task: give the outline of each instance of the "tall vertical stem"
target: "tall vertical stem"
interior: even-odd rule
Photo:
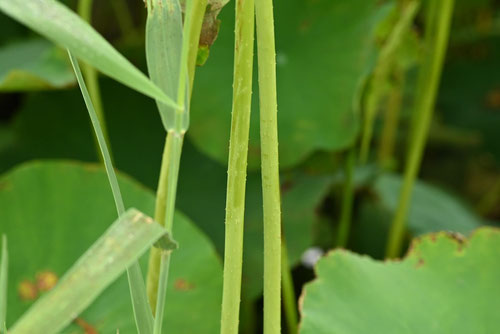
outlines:
[[[282,237],[282,260],[281,258],[282,266],[282,291],[284,312],[288,333],[293,334],[298,334],[298,329],[297,300],[294,288],[293,277],[292,277],[290,264],[288,258],[288,252],[286,243],[284,237]]]
[[[404,179],[398,205],[390,231],[389,238],[386,251],[386,255],[391,258],[396,257],[400,254],[404,238],[405,224],[410,203],[414,182],[418,174],[433,112],[445,55],[453,9],[454,0],[432,1],[431,6],[436,5],[436,9],[435,22],[431,23],[433,25],[432,34],[428,33],[426,38],[428,49],[427,57],[423,65],[422,71],[428,75],[418,77],[425,82],[419,83],[419,90],[416,99],[415,113],[416,113],[415,123],[411,140],[411,145],[406,165]]]
[[[345,247],[348,241],[353,207],[354,191],[354,186],[353,182],[355,163],[355,149],[351,148],[347,153],[345,161],[344,172],[345,178],[341,209],[341,213],[338,233],[336,247]]]
[[[264,334],[275,334],[280,333],[281,321],[281,214],[279,171],[278,138],[277,121],[276,62],[273,9],[272,0],[255,0],[257,35],[260,114],[262,186],[263,190],[264,238]]]
[[[254,38],[254,0],[237,0],[236,5],[234,67],[233,90],[232,122],[230,138],[225,225],[225,242],[223,288],[222,312],[221,317],[221,334],[234,334],[238,333],[241,287],[245,199],[248,147],[251,106]]]
[[[394,68],[394,74],[396,77],[394,85],[388,99],[380,143],[378,154],[378,161],[380,166],[384,168],[388,167],[393,158],[396,140],[395,142],[396,136],[402,104],[403,95],[402,91],[404,86],[404,74],[402,70],[398,68]]]
[[[202,24],[204,17],[207,0],[193,0],[187,1],[183,35],[180,76],[179,77],[177,103],[187,110],[177,110],[174,129],[168,132],[164,149],[161,166],[160,177],[157,192],[155,215],[155,220],[172,233],[178,176],[184,136],[188,126],[182,120],[184,111],[188,113],[186,103],[191,95],[194,77],[196,55]],[[148,299],[155,315],[155,333],[160,333],[166,294],[170,259],[170,253],[153,247],[150,253],[147,282]]]

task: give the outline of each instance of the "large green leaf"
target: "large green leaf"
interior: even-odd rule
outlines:
[[[32,303],[31,299],[22,301],[18,293],[19,283],[28,280],[33,281],[37,273],[51,271],[60,277],[108,226],[117,215],[104,169],[95,165],[66,162],[36,162],[23,165],[4,175],[0,180],[0,234],[4,233],[9,237],[11,260],[9,274],[9,303],[8,324],[12,324]],[[177,213],[173,232],[181,247],[172,255],[168,297],[165,313],[165,325],[174,333],[217,333],[219,326],[222,280],[222,271],[220,260],[211,244],[187,218]],[[122,277],[108,289],[80,317],[102,333],[114,333],[118,327],[122,333],[136,332],[126,277]],[[123,175],[118,175],[126,206],[134,206],[148,214],[153,213],[154,199],[153,194]],[[82,333],[80,328],[73,324],[66,332]],[[148,261],[142,261],[143,266]]]
[[[33,333],[37,331],[43,333],[58,333],[74,320],[75,314],[79,314],[84,310],[115,280],[150,247],[167,232],[163,227],[136,209],[130,209],[117,219],[106,231],[75,263],[64,275],[60,282],[41,298],[16,322],[11,330],[12,334]]]
[[[0,0],[0,10],[20,22],[54,42],[68,49],[76,56],[104,73],[126,85],[144,94],[170,105],[176,105],[170,97],[168,97],[141,72],[136,68],[87,23],[67,7],[56,0]]]
[[[32,39],[21,42],[10,44],[0,48],[0,91],[21,91],[51,89],[63,88],[75,84],[75,79],[65,53],[46,40],[38,39]]]
[[[336,150],[347,147],[355,140],[359,126],[359,116],[354,112],[361,81],[369,68],[373,47],[373,29],[386,13],[387,7],[374,0],[330,1],[276,0],[275,10],[279,120],[280,162],[282,167],[290,166],[302,160],[314,150]],[[202,151],[221,162],[227,162],[230,123],[232,72],[233,52],[234,2],[220,14],[222,23],[219,36],[211,52],[210,58],[206,65],[197,71],[191,111],[191,127],[188,134]],[[249,153],[249,167],[257,168],[259,161],[259,123],[257,81],[255,79]]]
[[[319,334],[412,333],[416,334],[467,333],[496,333],[500,327],[500,319],[498,312],[500,305],[500,286],[497,281],[500,276],[500,229],[484,228],[478,230],[467,240],[443,232],[429,235],[415,241],[408,255],[402,261],[380,262],[342,250],[335,250],[317,263],[317,279],[305,287],[301,303],[302,320],[300,334]]]

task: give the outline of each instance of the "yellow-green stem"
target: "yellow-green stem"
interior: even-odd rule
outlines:
[[[409,2],[404,6],[400,4],[400,18],[381,50],[378,59],[374,72],[370,81],[370,89],[366,99],[365,108],[365,113],[363,123],[363,129],[360,148],[360,163],[365,164],[368,160],[373,133],[374,123],[382,98],[385,97],[385,83],[390,70],[393,66],[396,52],[404,39],[404,35],[411,25],[419,7],[419,2],[414,0]]]
[[[155,220],[159,223],[164,225],[168,231],[172,232],[178,174],[185,128],[179,131],[172,131],[167,134],[161,165],[160,177],[158,185],[155,212]],[[180,106],[185,106],[186,94],[190,97],[194,79],[196,58],[191,55],[196,54],[198,49],[198,43],[205,11],[207,0],[191,0],[189,4],[184,25],[183,36],[189,36],[189,41],[185,37],[183,41],[182,60],[181,67],[186,69],[180,71],[179,85],[177,101]],[[149,300],[153,313],[157,314],[155,324],[155,330],[162,330],[159,318],[164,314],[157,312],[163,308],[168,277],[170,254],[166,254],[153,246],[150,253],[147,280],[147,290]],[[182,112],[188,111],[179,111],[177,115],[177,124],[181,125]]]
[[[395,141],[399,120],[400,112],[402,104],[402,92],[404,84],[404,73],[397,68],[394,72],[396,79],[388,100],[386,107],[386,111],[384,119],[384,123],[380,143],[378,154],[378,160],[379,164],[382,168],[386,168],[391,165],[393,158],[395,146]]]
[[[238,334],[241,293],[241,283],[243,252],[243,242],[247,164],[251,104],[252,86],[254,34],[254,0],[237,0],[236,9],[234,67],[233,90],[232,121],[229,152],[225,225],[225,242],[222,311],[221,316],[221,334]]]
[[[261,161],[262,176],[264,227],[264,334],[278,334],[281,330],[281,210],[279,172],[278,138],[277,119],[276,65],[273,7],[272,0],[255,0],[256,23],[257,31],[258,66],[260,109]]]
[[[288,258],[288,252],[286,243],[284,237],[282,237],[282,257],[281,261],[282,265],[282,288],[283,304],[286,324],[287,324],[288,333],[293,334],[298,334],[298,326],[297,303],[296,295],[295,293],[293,279],[291,271],[291,267]]]
[[[453,10],[454,0],[434,1],[437,7],[435,18],[435,28],[431,30],[433,34],[427,34],[426,38],[428,49],[427,57],[421,70],[428,75],[418,77],[426,82],[419,84],[419,94],[416,98],[416,103],[415,110],[416,116],[414,130],[412,137],[411,145],[406,165],[404,179],[398,205],[390,231],[386,252],[387,257],[392,258],[399,256],[402,248],[405,232],[405,224],[410,203],[414,182],[418,174],[435,103],[437,93],[449,35],[450,24]]]
[[[345,247],[348,241],[353,207],[354,191],[354,186],[353,182],[355,163],[355,149],[351,148],[347,153],[344,169],[345,181],[344,185],[340,220],[337,239],[336,247]]]
[[[99,120],[104,137],[112,158],[111,148],[103,109],[98,77],[98,72],[93,67],[86,64],[82,64],[82,70],[88,90],[94,106],[95,111]],[[77,10],[79,15],[87,22],[91,23],[91,19],[93,0],[79,0]],[[95,145],[98,158],[103,162],[103,161],[98,142],[96,137],[94,136]]]

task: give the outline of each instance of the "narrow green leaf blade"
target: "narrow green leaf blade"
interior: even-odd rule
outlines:
[[[2,251],[1,255],[0,276],[0,326],[1,332],[6,333],[6,325],[7,303],[7,288],[8,266],[7,238],[3,234],[2,241]]]
[[[145,215],[135,209],[130,209],[109,228],[69,270],[54,289],[35,303],[12,328],[11,334],[32,333],[57,333],[73,320],[75,316],[81,312],[109,285],[131,264],[135,261],[157,240],[165,234],[164,228]]]
[[[148,0],[147,4],[148,8],[148,13],[146,27],[146,51],[148,70],[151,80],[169,96],[178,96],[183,36],[182,13],[179,1],[171,0]],[[176,125],[177,113],[176,109],[157,100],[158,109],[165,129],[170,130],[174,129]],[[188,120],[183,119],[183,122],[188,122]],[[183,116],[188,116],[186,112]]]
[[[109,151],[100,122],[94,107],[84,80],[77,60],[68,49],[68,54],[84,99],[98,142],[102,155],[108,179],[110,184],[118,215],[121,217],[125,211],[125,207],[123,201],[116,174],[114,169]],[[137,328],[139,334],[150,334],[153,330],[153,318],[151,309],[148,302],[146,290],[141,269],[137,261],[135,262],[127,269],[127,273],[134,314],[136,322]]]
[[[176,106],[175,102],[167,96],[141,72],[116,50],[97,32],[87,23],[61,3],[54,0],[0,0],[0,10],[42,35],[56,43],[67,48],[77,56],[97,69],[120,82],[144,94],[161,101],[167,105]]]

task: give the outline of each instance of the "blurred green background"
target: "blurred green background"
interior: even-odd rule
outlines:
[[[347,248],[377,258],[383,258],[388,228],[397,204],[407,149],[418,68],[423,56],[424,11],[418,13],[409,31],[405,32],[389,73],[382,81],[373,82],[373,74],[379,63],[379,54],[398,19],[400,1],[334,0],[275,0],[280,154],[284,230],[297,293],[313,275],[311,269],[302,265],[300,259],[305,250],[313,246],[327,250],[334,247],[344,180],[343,166],[347,151],[359,143],[366,100],[376,86],[384,86],[384,97],[379,104],[368,163],[356,166],[353,223]],[[500,220],[500,0],[457,0],[448,51],[419,181],[414,191],[408,222],[408,238],[443,229],[467,234],[479,225],[497,225]],[[0,172],[5,173],[20,164],[33,160],[69,160],[81,162],[98,162],[92,129],[66,53],[2,14],[0,20]],[[219,35],[212,47],[206,64],[197,69],[191,108],[191,122],[182,156],[177,206],[212,241],[220,257],[223,253],[226,177],[231,111],[234,35],[234,1],[222,9]],[[154,101],[101,75],[101,95],[116,167],[150,190],[156,189],[165,134]],[[243,327],[252,330],[245,319],[251,319],[262,293],[262,204],[259,167],[258,89],[255,79],[250,139],[244,250],[243,298],[250,306],[243,309]],[[144,37],[145,13],[143,1],[94,1],[92,25],[124,55],[145,72]],[[379,153],[390,94],[399,94],[402,102],[393,155],[381,162]],[[76,1],[63,1],[74,9]]]

